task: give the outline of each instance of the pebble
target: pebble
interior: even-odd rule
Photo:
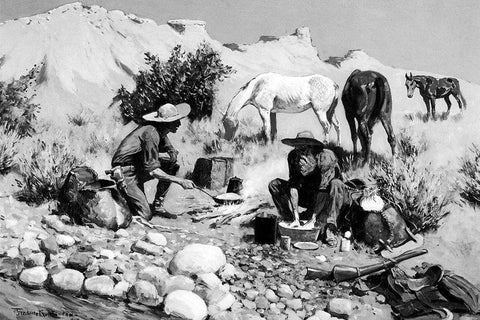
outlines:
[[[265,295],[266,299],[270,302],[275,303],[279,301],[279,298],[272,289],[267,289],[265,293]]]
[[[34,288],[35,289],[40,288],[43,286],[47,279],[49,274],[45,267],[41,266],[25,269],[20,273],[19,279],[20,283],[21,284],[30,288]]]
[[[327,306],[327,308],[330,314],[337,316],[343,317],[347,316],[347,317],[351,315],[353,310],[351,300],[340,298],[335,298],[330,300]]]
[[[55,238],[51,236],[41,240],[40,247],[43,252],[50,254],[58,254],[59,250],[59,247]]]
[[[278,288],[277,293],[278,296],[287,298],[288,299],[292,299],[293,297],[293,293],[291,289],[288,285],[284,284],[280,284]]]
[[[302,291],[300,295],[301,299],[308,300],[309,300],[313,297],[312,296],[309,292],[303,291]]]
[[[290,308],[294,310],[299,310],[303,308],[303,307],[301,299],[289,299],[291,300],[287,300],[286,305]]]
[[[112,292],[112,296],[119,298],[125,299],[127,297],[127,293],[131,286],[131,284],[127,281],[123,280],[121,281],[120,281],[115,285],[113,290]]]
[[[84,284],[84,288],[87,294],[94,294],[102,296],[110,296],[112,293],[114,287],[114,283],[112,279],[108,276],[104,275],[99,275],[101,276],[94,276],[85,280]]]
[[[327,312],[322,310],[318,310],[315,312],[315,316],[320,320],[329,320],[331,319],[331,315]]]
[[[68,259],[67,264],[66,262],[67,267],[78,270],[78,271],[83,272],[87,270],[88,266],[92,264],[94,260],[94,259],[91,252],[75,252],[75,253],[71,255]]]
[[[109,260],[104,261],[99,264],[99,270],[102,274],[107,275],[111,275],[116,272],[118,263],[117,261],[111,259],[107,259]]]
[[[264,296],[257,296],[255,299],[255,301],[257,308],[264,309],[268,309],[269,307],[269,300]]]
[[[167,240],[165,236],[163,234],[155,232],[148,232],[146,236],[146,240],[150,243],[160,246],[166,246],[167,244]]]
[[[255,302],[245,299],[243,300],[242,301],[242,302],[245,307],[246,308],[251,310],[255,310],[256,309],[256,305]]]
[[[129,232],[127,230],[123,229],[120,229],[115,232],[115,236],[113,237],[118,238],[128,238],[129,236]]]
[[[84,275],[80,272],[76,270],[72,269],[64,269],[51,276],[50,288],[60,293],[68,292],[73,293],[78,293],[82,288],[84,280]]]
[[[247,289],[249,290],[246,290],[245,294],[247,298],[248,299],[252,301],[258,296],[259,292],[257,290],[251,289]]]
[[[56,240],[57,244],[61,247],[66,248],[73,246],[75,244],[75,240],[72,236],[60,234],[56,236]]]
[[[327,258],[323,255],[319,255],[321,256],[315,256],[316,259],[321,263],[323,263],[327,261]]]
[[[387,301],[386,300],[385,296],[380,294],[381,295],[376,296],[375,300],[379,303],[382,304],[383,304]]]
[[[112,250],[104,249],[103,248],[100,252],[100,258],[107,259],[114,259],[116,255],[115,254]]]
[[[45,263],[46,256],[45,255],[43,252],[38,252],[40,253],[32,253],[26,256],[25,257],[24,265],[28,268],[31,267],[39,266],[43,266]]]
[[[36,240],[34,239],[28,238],[20,243],[19,246],[19,250],[22,255],[26,255],[30,253],[35,253],[40,252],[40,248]]]
[[[287,319],[290,320],[301,320],[303,319],[299,317],[294,310],[290,309],[287,309],[283,312],[287,315]]]
[[[137,240],[131,247],[132,251],[144,254],[154,255],[155,256],[162,255],[163,251],[162,247],[140,240]]]
[[[203,285],[210,289],[218,288],[222,285],[222,281],[213,273],[204,273],[206,274],[202,274],[198,275],[197,282],[198,283]]]
[[[158,294],[156,289],[154,285],[147,281],[143,280],[138,280],[140,281],[135,282],[133,286],[128,290],[127,297],[130,302],[139,303],[145,305],[154,307],[160,304],[163,300]]]
[[[18,257],[20,254],[19,249],[17,247],[13,247],[9,249],[6,252],[6,256],[12,258]]]

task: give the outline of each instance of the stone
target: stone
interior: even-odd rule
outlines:
[[[376,296],[375,300],[379,303],[382,304],[383,304],[387,301],[386,300],[385,296],[380,294],[381,295]]]
[[[309,317],[305,320],[319,320],[321,319],[314,315]]]
[[[329,320],[331,319],[331,315],[327,312],[322,310],[318,310],[315,312],[315,316],[320,320]]]
[[[115,254],[112,250],[104,249],[103,248],[100,252],[100,258],[105,259],[114,259],[116,255]]]
[[[224,294],[222,298],[209,305],[208,310],[210,315],[211,314],[215,314],[224,311],[228,310],[233,304],[236,301],[235,296],[228,292],[228,293]]]
[[[251,289],[249,289],[245,291],[245,294],[247,298],[248,299],[252,301],[258,296],[259,292],[257,290]]]
[[[101,276],[94,276],[85,280],[84,284],[84,288],[87,294],[95,294],[101,296],[110,296],[112,292],[114,287],[114,283],[112,279],[108,276],[104,275],[99,275]]]
[[[173,315],[182,319],[195,320],[201,320],[205,319],[208,315],[207,307],[205,303],[199,296],[194,293],[190,291],[181,290],[177,290],[168,294],[165,299],[164,306],[164,312],[169,315]]]
[[[138,274],[138,280],[145,280],[151,282],[156,288],[159,295],[163,297],[167,292],[167,280],[171,277],[168,273],[164,268],[152,266],[150,266],[141,270]]]
[[[20,274],[19,278],[20,284],[30,288],[37,289],[42,287],[48,278],[48,272],[45,267],[41,266],[37,266],[32,268],[24,269]]]
[[[255,298],[255,302],[257,306],[257,308],[264,309],[268,309],[269,307],[269,300],[264,296],[258,296]]]
[[[252,301],[247,299],[243,299],[242,301],[242,305],[243,304],[245,308],[252,310],[255,310],[257,308],[256,303]]]
[[[63,248],[67,248],[73,246],[75,243],[75,239],[68,235],[60,234],[56,236],[56,241],[59,246]]]
[[[58,232],[59,233],[65,233],[68,229],[68,227],[61,221],[57,215],[44,215],[41,222],[45,224],[52,229]]]
[[[335,298],[330,300],[327,306],[327,309],[330,314],[337,317],[347,317],[351,315],[353,310],[352,303],[350,300],[341,298]]]
[[[131,285],[128,281],[122,280],[123,281],[119,281],[114,287],[112,294],[112,296],[123,299],[127,298],[127,293],[131,286]]]
[[[116,272],[118,263],[117,261],[111,259],[103,261],[99,265],[99,270],[102,274],[107,275],[111,275]]]
[[[204,273],[206,274],[202,274],[198,275],[198,277],[196,281],[197,283],[205,286],[210,289],[218,288],[222,285],[222,281],[213,273]]]
[[[131,249],[132,251],[144,254],[152,255],[157,256],[162,255],[163,251],[162,247],[140,240],[138,240],[132,245]]]
[[[276,295],[274,291],[270,289],[266,289],[265,295],[266,299],[270,302],[275,303],[279,301],[279,297]]]
[[[6,256],[12,258],[18,257],[20,254],[20,252],[18,248],[17,247],[13,247],[9,249],[6,252]]]
[[[31,253],[36,253],[40,252],[40,248],[37,241],[36,240],[31,238],[27,238],[26,240],[22,241],[19,245],[19,250],[22,255],[27,255]]]
[[[280,284],[278,288],[277,293],[278,296],[287,298],[288,299],[292,299],[293,297],[293,292],[289,286],[285,284]]]
[[[176,254],[169,264],[169,272],[175,275],[179,275],[180,274],[190,276],[194,274],[215,273],[226,264],[226,258],[222,250],[215,246],[195,243],[193,244],[189,244]]]
[[[191,291],[195,288],[195,284],[193,280],[190,278],[182,275],[178,275],[176,276],[172,276],[166,280],[165,294],[168,294],[174,291],[178,290]]]
[[[154,244],[158,246],[162,246],[162,247],[167,245],[167,240],[165,236],[163,234],[155,232],[148,232],[146,236],[146,239],[148,243]]]
[[[63,269],[56,273],[51,276],[51,281],[49,287],[55,291],[61,293],[66,293],[64,292],[73,293],[79,293],[82,288],[84,280],[84,275],[80,272],[76,270],[72,269]]]
[[[68,258],[67,263],[66,262],[67,267],[83,272],[87,270],[88,266],[92,264],[94,261],[93,253],[91,252],[75,252]]]
[[[313,297],[312,296],[309,292],[303,291],[300,294],[300,298],[304,300],[309,300]]]
[[[41,239],[40,247],[42,251],[48,254],[58,254],[59,250],[59,247],[55,238],[56,237],[50,236],[46,238],[42,240]]]
[[[163,299],[159,296],[157,291],[154,285],[147,281],[143,280],[139,280],[133,284],[131,288],[128,290],[127,297],[130,302],[143,304],[144,305],[155,307],[161,303]]]
[[[127,230],[123,229],[120,229],[115,232],[115,238],[128,238],[129,236],[129,234]]]
[[[138,274],[139,273],[133,270],[129,270],[125,272],[124,271],[123,276],[124,280],[129,281],[127,282],[132,283],[136,282]]]
[[[287,307],[288,307],[294,310],[299,310],[303,308],[303,307],[301,299],[289,299],[291,300],[287,300],[286,303]]]
[[[294,310],[290,309],[287,308],[284,313],[287,315],[287,320],[302,320],[296,313]]]
[[[40,253],[31,253],[24,257],[24,266],[28,268],[38,266],[43,266],[45,263],[46,256],[45,255],[43,252],[38,252]]]
[[[236,267],[229,263],[227,263],[222,267],[221,267],[218,273],[218,275],[222,281],[227,281],[236,277],[237,272]]]

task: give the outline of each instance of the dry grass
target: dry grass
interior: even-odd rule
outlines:
[[[9,172],[17,163],[17,155],[18,151],[17,146],[19,140],[19,136],[14,132],[10,130],[4,125],[0,127],[0,174],[5,174]]]
[[[480,149],[477,145],[473,144],[469,151],[461,160],[461,166],[459,170],[461,176],[459,185],[461,197],[467,201],[471,204],[476,205],[480,205]]]

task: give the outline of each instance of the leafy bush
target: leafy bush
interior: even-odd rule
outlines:
[[[22,181],[17,181],[18,185],[22,188],[16,195],[16,199],[32,204],[40,204],[52,200],[56,200],[63,181],[70,170],[74,167],[79,165],[84,161],[70,149],[70,143],[66,137],[58,135],[50,138],[45,134],[45,138],[31,139],[32,141],[27,143],[31,148],[20,156],[19,162]]]
[[[417,231],[425,232],[438,229],[441,221],[449,212],[449,205],[455,202],[454,197],[454,193],[443,183],[447,180],[444,172],[419,165],[423,162],[417,160],[419,156],[428,146],[424,143],[419,143],[415,144],[410,137],[403,132],[401,132],[398,139],[398,156],[393,164],[391,161],[381,160],[375,163],[371,169],[371,177],[376,181],[380,194],[384,200],[399,210],[403,217],[415,225]]]
[[[34,122],[36,119],[36,115],[39,109],[39,105],[30,103],[32,95],[29,97],[29,92],[32,88],[32,84],[36,79],[39,68],[35,67],[27,74],[9,83],[0,82],[0,123],[6,126],[7,130],[15,132],[21,137],[30,136],[34,131]]]
[[[150,53],[145,53],[145,60],[150,70],[142,71],[135,77],[136,87],[134,91],[130,92],[123,86],[119,89],[115,100],[120,100],[120,109],[124,120],[133,120],[138,122],[144,114],[155,111],[155,106],[167,103],[176,104],[186,102],[191,106],[192,110],[189,116],[189,120],[199,120],[212,115],[213,106],[217,82],[222,81],[235,71],[231,67],[222,63],[218,52],[214,51],[207,43],[202,43],[194,53],[182,51],[181,45],[177,45],[173,50],[168,61],[163,62],[156,56]]]
[[[17,148],[17,144],[19,139],[18,135],[14,132],[9,130],[4,124],[0,128],[0,174],[5,174],[9,172],[12,167],[16,164],[16,156],[18,152]]]
[[[459,171],[461,175],[461,179],[460,186],[461,191],[460,194],[462,198],[466,200],[470,203],[476,205],[480,205],[480,148],[474,144],[470,149],[470,153],[465,156],[461,161],[461,166]]]

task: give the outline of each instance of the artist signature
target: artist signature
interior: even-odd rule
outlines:
[[[48,309],[35,309],[37,310],[28,309],[13,307],[12,309],[14,312],[17,318],[20,317],[24,317],[28,316],[30,318],[36,317],[45,318],[47,317],[58,318],[60,317],[69,319],[70,320],[77,320],[81,319],[77,314],[67,311],[59,311]]]

